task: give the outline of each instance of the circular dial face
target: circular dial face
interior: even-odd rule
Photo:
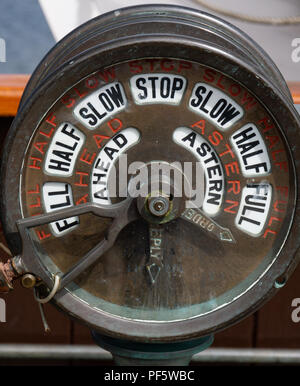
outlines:
[[[90,306],[116,316],[138,320],[167,322],[186,319],[206,314],[229,304],[242,295],[258,281],[271,266],[285,241],[293,216],[295,186],[292,160],[284,135],[268,111],[252,93],[236,81],[217,71],[194,62],[164,58],[132,60],[98,71],[69,88],[49,110],[34,131],[26,152],[20,182],[20,198],[23,217],[30,217],[91,202],[105,206],[125,200],[129,180],[137,182],[142,170],[147,171],[165,166],[168,170],[175,165],[178,177],[166,177],[165,184],[173,189],[169,196],[149,183],[161,181],[164,172],[156,172],[141,183],[132,184],[137,190],[143,188],[144,196],[139,190],[138,214],[121,230],[112,246],[66,286],[67,290]],[[50,273],[66,273],[106,237],[114,220],[89,213],[66,218],[31,229],[31,235],[43,264]],[[187,181],[193,193],[180,198],[177,190]]]

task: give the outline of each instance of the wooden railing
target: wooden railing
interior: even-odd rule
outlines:
[[[28,75],[22,75],[18,74],[6,75],[0,74],[0,116],[12,116],[16,115],[17,110],[21,96],[28,81],[30,76]]]

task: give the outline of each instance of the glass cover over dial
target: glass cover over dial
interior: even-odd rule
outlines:
[[[288,145],[280,128],[267,109],[246,87],[215,69],[194,62],[169,58],[147,58],[120,63],[91,74],[67,90],[50,108],[33,132],[24,158],[19,189],[22,213],[25,218],[91,203],[109,207],[114,204],[129,208],[135,213],[125,221],[112,243],[85,269],[65,286],[73,295],[91,307],[119,317],[137,320],[163,322],[183,320],[210,313],[235,301],[259,281],[272,265],[284,242],[292,220],[295,200],[294,169]],[[43,265],[52,274],[65,274],[97,245],[107,239],[115,220],[86,212],[30,229],[31,235]],[[171,177],[164,176],[165,171],[156,173],[158,189],[153,189],[148,178],[135,187],[148,189],[144,196],[139,195],[127,205],[126,193],[131,182],[141,177],[142,170],[150,172],[155,167],[171,171]],[[194,196],[175,195],[180,186],[174,182],[176,176],[184,182],[188,180]],[[170,195],[164,193],[161,187],[164,183],[171,188]],[[113,181],[118,181],[114,192]],[[128,216],[124,210],[119,216]]]

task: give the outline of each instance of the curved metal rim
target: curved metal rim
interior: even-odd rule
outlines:
[[[26,100],[37,86],[38,87],[45,77],[55,70],[59,58],[66,57],[66,48],[70,53],[72,47],[75,49],[81,43],[83,47],[85,42],[98,34],[98,40],[103,40],[99,26],[106,26],[121,28],[120,23],[125,23],[125,29],[129,22],[136,21],[138,23],[144,22],[137,17],[143,17],[143,19],[152,19],[154,15],[165,18],[167,22],[176,19],[176,23],[183,22],[196,22],[200,28],[202,23],[207,23],[207,27],[212,28],[223,34],[223,38],[228,34],[230,38],[240,45],[239,49],[244,51],[249,56],[249,60],[255,61],[264,73],[268,73],[268,79],[273,78],[274,82],[278,84],[289,98],[291,98],[291,94],[281,73],[275,64],[266,52],[252,39],[237,27],[226,21],[214,15],[195,9],[173,5],[152,4],[154,5],[141,5],[122,8],[120,10],[109,12],[94,18],[73,30],[60,41],[47,53],[33,73],[24,91],[19,107],[20,109]],[[103,43],[108,43],[104,39]],[[69,61],[71,59],[67,54]]]
[[[72,85],[80,79],[99,69],[99,63],[103,67],[124,61],[144,57],[164,57],[166,44],[170,53],[169,57],[195,61],[208,65],[232,77],[241,83],[257,96],[261,102],[267,106],[271,94],[273,103],[269,111],[277,121],[284,121],[289,130],[285,132],[289,143],[293,144],[292,151],[294,157],[299,151],[299,139],[296,133],[300,126],[299,118],[293,107],[272,84],[261,75],[255,74],[248,65],[241,60],[212,46],[208,47],[198,41],[187,40],[163,36],[147,37],[143,36],[126,42],[121,41],[117,43],[94,49],[92,58],[89,54],[80,56],[71,64],[65,65],[37,90],[16,120],[6,142],[4,160],[2,167],[2,189],[1,189],[4,219],[4,226],[7,233],[12,232],[15,224],[11,211],[16,202],[8,182],[19,174],[22,165],[23,155],[19,150],[21,144],[29,140],[24,138],[30,135],[31,128],[36,126],[51,104],[66,90],[64,85],[62,72],[67,69],[71,75],[67,82]],[[241,297],[230,304],[226,308],[226,312],[222,309],[214,311],[207,315],[179,322],[142,322],[120,318],[91,308],[63,289],[55,298],[56,304],[70,315],[80,320],[92,328],[100,331],[105,334],[140,341],[146,338],[155,341],[179,341],[208,334],[223,329],[253,312],[273,294],[277,291],[273,285],[277,277],[294,269],[293,258],[299,246],[300,240],[300,230],[298,225],[300,218],[299,205],[297,202],[293,227],[294,236],[289,235],[280,255],[265,275],[263,282],[259,282]],[[226,73],[223,67],[218,68],[217,57],[227,60]],[[16,168],[4,168],[16,153],[18,158],[14,160]],[[41,98],[47,88],[47,102]],[[25,125],[21,135],[18,129],[19,125]],[[40,107],[30,114],[27,113],[36,106]],[[84,63],[89,57],[89,69]],[[299,166],[295,171],[299,181]],[[45,273],[44,281],[50,283]],[[261,83],[264,87],[258,86],[258,78]],[[15,215],[20,217],[20,208]],[[214,54],[214,59],[212,64],[212,54]]]

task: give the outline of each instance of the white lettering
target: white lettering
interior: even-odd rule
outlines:
[[[189,103],[189,108],[193,111],[205,117],[215,124],[221,129],[225,130],[229,128],[240,119],[241,119],[244,114],[242,107],[224,93],[217,89],[204,83],[197,83],[194,88]]]
[[[60,176],[68,177],[72,175],[77,157],[83,144],[85,140],[84,134],[75,127],[69,123],[65,122],[60,125],[55,134],[49,148],[46,156],[44,168],[45,172],[49,175]]]
[[[131,90],[135,103],[140,104],[148,104],[161,103],[177,105],[181,102],[186,86],[186,79],[182,76],[167,74],[144,74],[135,76],[130,79]]]
[[[55,182],[48,182],[43,185],[43,200],[45,209],[47,213],[57,210],[70,207],[74,205],[71,185],[65,183]],[[55,236],[61,236],[73,230],[79,223],[79,217],[71,217],[69,218],[60,220],[49,224],[52,232]]]
[[[96,91],[91,94],[76,106],[73,113],[77,119],[85,125],[88,129],[93,130],[105,121],[111,117],[115,114],[125,109],[127,101],[122,84],[119,82],[114,82],[109,84],[102,87]]]
[[[292,47],[296,47],[295,48],[292,52],[291,58],[294,63],[299,63],[300,61],[300,38],[296,38],[292,40]]]
[[[243,175],[246,177],[260,176],[268,174],[270,172],[271,168],[270,160],[268,154],[265,144],[259,131],[255,125],[251,123],[244,126],[233,134],[231,137],[231,141],[233,145],[235,151],[238,156],[241,166]]]
[[[220,210],[224,194],[224,174],[221,162],[217,154],[209,143],[196,132],[188,128],[182,127],[175,129],[173,136],[174,142],[183,147],[192,153],[200,163],[204,170],[206,185],[205,194],[203,204],[203,209],[205,213],[211,216],[216,215]]]
[[[272,195],[272,188],[270,184],[266,183],[262,183],[258,184],[248,185],[242,189],[242,193],[241,202],[238,213],[235,220],[235,223],[238,228],[244,232],[256,237],[260,235],[264,227],[268,214],[270,206]]]
[[[118,158],[132,146],[139,142],[140,134],[136,128],[127,128],[114,135],[101,150],[94,163],[91,176],[92,196],[92,201],[101,204],[111,204],[110,193],[116,198],[116,175],[112,176],[109,183],[109,178],[114,170],[114,165]],[[127,189],[127,182],[119,180],[119,185],[126,186]],[[118,179],[125,178],[124,173],[118,177],[120,178]],[[127,169],[126,171],[126,176],[127,178]]]

